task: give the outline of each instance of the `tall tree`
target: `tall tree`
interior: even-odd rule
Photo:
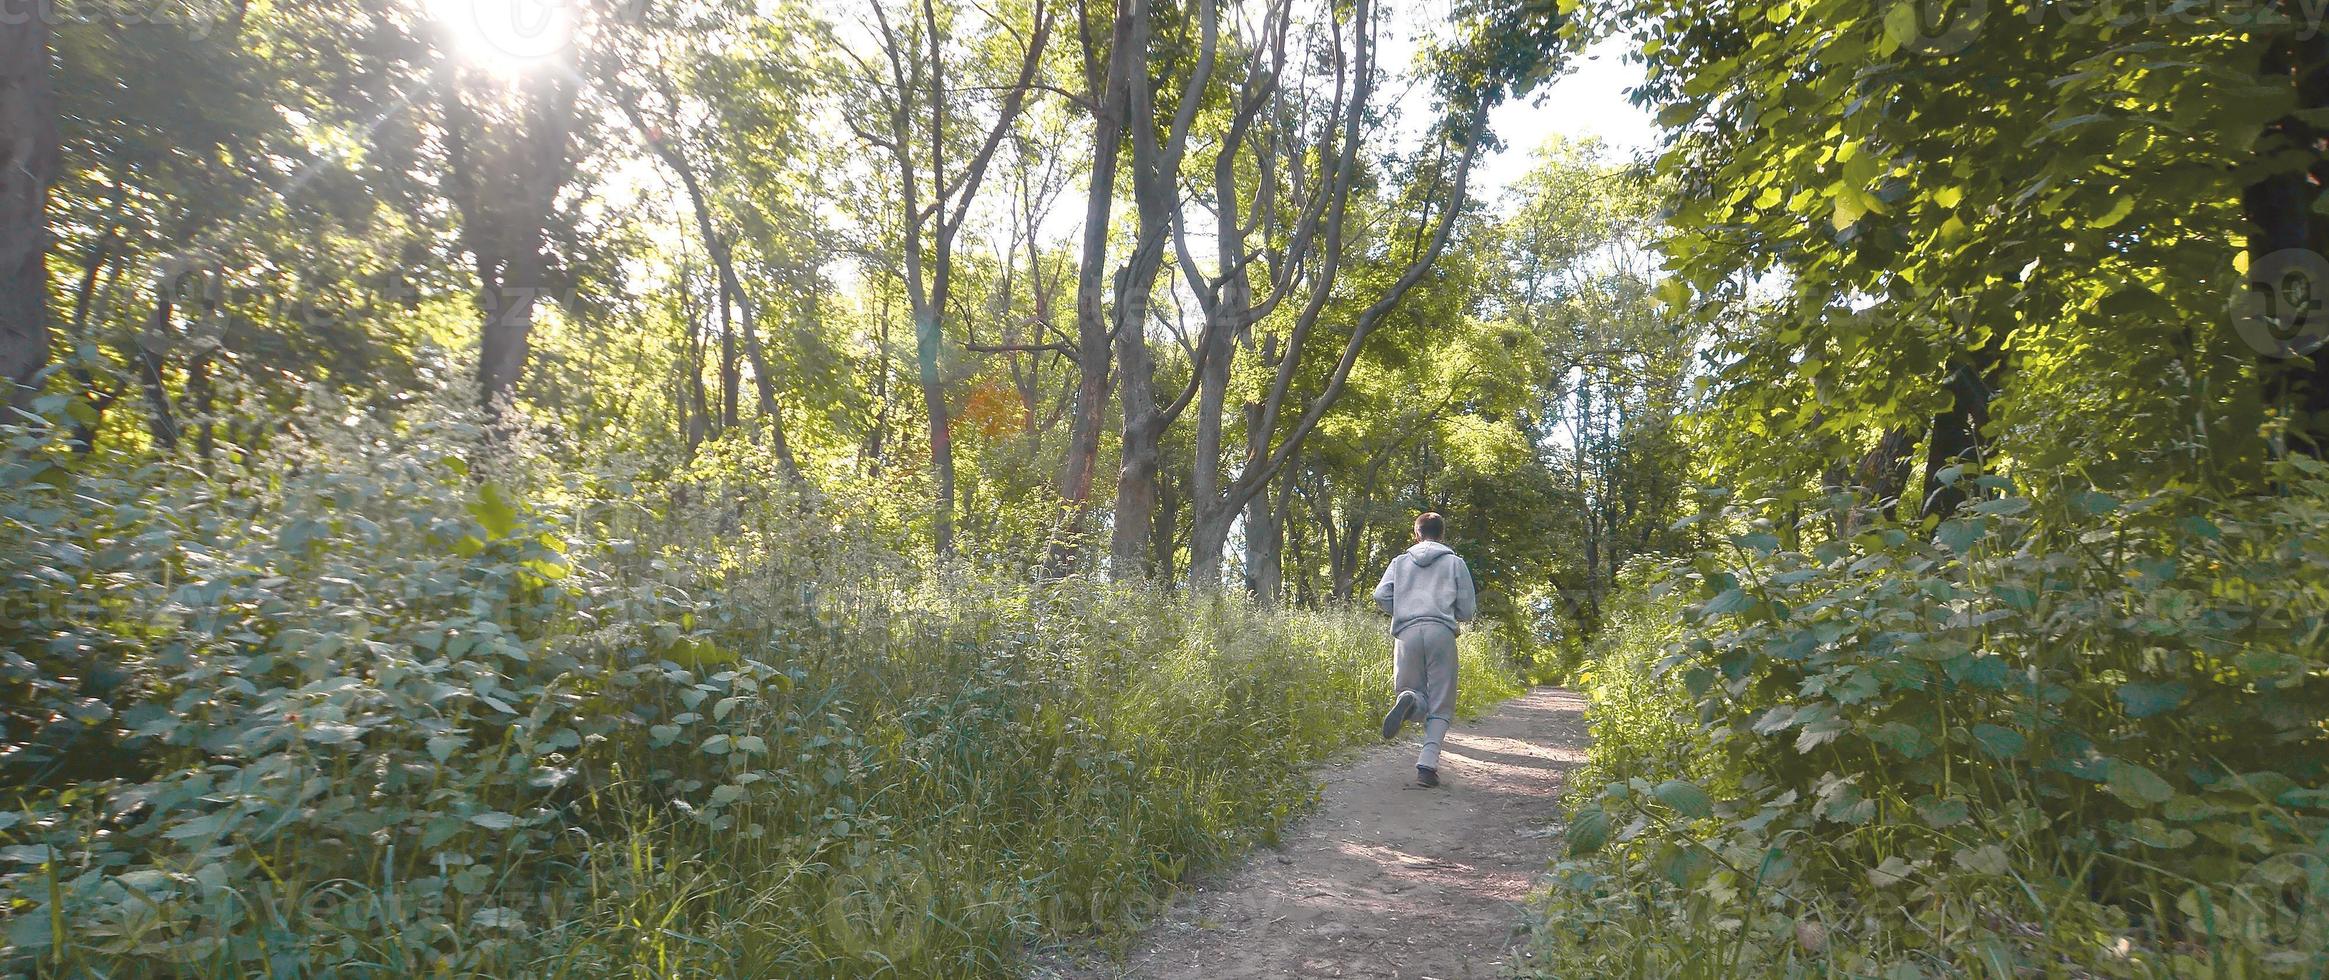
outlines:
[[[565,66],[538,68],[507,86],[459,63],[452,50],[441,52],[442,141],[447,164],[443,191],[460,216],[460,237],[476,271],[480,312],[479,397],[492,413],[507,404],[525,368],[537,305],[554,297],[558,279],[549,248],[560,195],[574,175],[580,82]]]
[[[698,233],[717,274],[722,304],[733,303],[741,320],[745,351],[753,371],[758,410],[769,434],[771,448],[786,476],[797,484],[803,475],[789,445],[777,396],[773,364],[763,347],[760,313],[764,307],[756,303],[736,270],[733,242],[716,227],[711,196],[695,166],[691,163],[676,127],[669,129],[647,120],[637,92],[618,88],[615,99],[646,145],[682,183]]]
[[[1078,22],[1084,81],[1084,100],[1092,119],[1092,156],[1087,179],[1075,298],[1077,383],[1068,448],[1060,484],[1062,497],[1070,513],[1071,538],[1079,539],[1088,519],[1089,501],[1096,474],[1112,369],[1111,322],[1105,303],[1110,280],[1106,272],[1118,177],[1136,76],[1145,85],[1147,0],[1118,0],[1106,25],[1106,36],[1098,36],[1091,11],[1079,3]],[[1068,556],[1055,551],[1054,564],[1063,564]]]
[[[1147,572],[1153,551],[1149,541],[1160,491],[1161,444],[1165,431],[1187,407],[1198,383],[1195,371],[1179,396],[1160,403],[1147,328],[1173,216],[1179,207],[1179,171],[1219,53],[1219,0],[1197,0],[1199,27],[1197,47],[1169,118],[1159,120],[1158,84],[1144,66],[1128,78],[1134,195],[1138,218],[1134,245],[1124,264],[1114,272],[1116,304],[1110,327],[1116,351],[1120,409],[1120,460],[1111,539],[1111,566],[1119,578],[1136,578]],[[1148,53],[1153,49],[1156,12],[1151,0],[1135,0],[1124,13],[1133,22],[1127,50]]]
[[[45,260],[49,241],[47,210],[49,186],[55,178],[58,156],[48,25],[45,14],[28,8],[0,21],[0,385],[8,386],[5,402],[17,405],[29,403],[36,375],[48,364],[50,353]]]
[[[970,215],[989,165],[1035,87],[1055,15],[1047,0],[1034,0],[1025,24],[993,23],[992,29],[1020,40],[1015,72],[991,86],[953,81],[949,74],[971,63],[951,29],[958,10],[927,0],[897,18],[878,0],[869,6],[884,68],[878,72],[859,60],[871,90],[869,102],[885,127],[876,131],[850,121],[862,141],[887,153],[902,213],[898,252],[915,327],[917,380],[923,395],[934,481],[933,540],[940,557],[952,556],[956,473],[948,404],[940,363],[956,269],[956,239]],[[984,88],[1000,90],[1000,97],[983,122],[965,110],[971,94]],[[966,124],[977,134],[965,160],[949,162],[964,141]]]
[[[1372,133],[1369,103],[1376,77],[1373,43],[1378,12],[1372,3],[1362,0],[1350,7],[1348,23],[1336,15],[1325,24],[1326,124],[1309,128],[1283,116],[1288,106],[1275,92],[1242,105],[1214,159],[1211,198],[1213,228],[1197,232],[1184,215],[1176,215],[1175,244],[1182,271],[1203,311],[1196,451],[1192,472],[1193,522],[1189,577],[1196,588],[1217,586],[1230,525],[1266,488],[1338,399],[1372,332],[1430,270],[1464,209],[1471,165],[1484,129],[1485,109],[1476,106],[1442,123],[1438,162],[1417,167],[1416,236],[1403,270],[1352,316],[1340,354],[1309,397],[1294,413],[1287,410],[1320,322],[1336,297],[1346,257],[1346,222],[1354,189],[1361,180],[1361,148]],[[1283,346],[1260,345],[1270,378],[1255,407],[1252,424],[1261,430],[1233,478],[1224,483],[1222,437],[1228,380],[1240,341],[1298,289],[1308,293],[1282,326]],[[1274,53],[1249,73],[1253,88],[1274,89],[1286,59],[1282,34],[1266,45]],[[1281,172],[1296,216],[1285,229],[1272,199]],[[1269,291],[1256,298],[1251,270],[1255,261],[1267,262]],[[1213,270],[1200,268],[1195,251],[1208,238],[1216,251]],[[1239,179],[1249,171],[1258,178],[1248,192]],[[1319,133],[1316,144],[1304,146],[1304,133]],[[1262,111],[1275,105],[1278,118],[1261,118]],[[1308,173],[1304,162],[1315,159],[1317,173]]]
[[[2250,169],[2256,176],[2241,195],[2248,224],[2246,258],[2253,308],[2244,312],[2265,376],[2265,398],[2288,415],[2284,449],[2316,457],[2329,456],[2329,258],[2329,217],[2319,211],[2323,184],[2329,177],[2329,153],[2324,153],[2321,112],[2329,107],[2329,34],[2323,34],[2319,7],[2283,0],[2261,5],[2278,16],[2259,20],[2271,27],[2261,39],[2260,82],[2273,99],[2291,111],[2265,124]]]

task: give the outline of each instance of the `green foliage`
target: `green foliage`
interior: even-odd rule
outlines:
[[[2270,10],[2104,4],[2073,8],[2031,0],[1949,4],[1636,0],[1596,11],[1645,38],[1643,100],[1675,134],[1659,166],[1679,187],[1664,244],[1669,302],[1730,326],[1714,354],[1701,436],[1731,485],[1799,486],[1894,426],[1919,431],[1950,403],[1941,383],[1957,368],[1976,364],[1997,391],[1995,432],[2021,463],[2111,486],[2171,474],[2206,486],[2255,488],[2265,447],[2258,382],[2266,360],[2230,324],[2226,309],[2242,291],[2243,188],[2264,173],[2302,165],[2300,154],[2259,155],[2263,123],[2293,108],[2288,80],[2256,67],[2267,37],[2312,29]]]
[[[2329,471],[2302,460],[2284,471],[2284,496],[2221,502],[2169,491],[2123,501],[2091,490],[2054,503],[2005,494],[1976,504],[1928,541],[1888,526],[1798,552],[1749,519],[1764,501],[1701,516],[1746,531],[1673,571],[1586,678],[1596,702],[1594,764],[1577,791],[1570,852],[1547,899],[1537,948],[1550,975],[1964,974],[2005,976],[2071,962],[2091,976],[2316,975],[2329,964],[2322,842],[2329,833],[2329,747],[2321,689],[2329,605]],[[1685,592],[1695,597],[1679,620],[1670,614]]]
[[[668,480],[620,469],[548,473],[521,434],[486,452],[478,426],[445,396],[378,419],[321,403],[284,420],[268,446],[200,473],[102,452],[71,467],[55,432],[13,430],[0,477],[0,786],[0,895],[8,970],[66,975],[1004,975],[1031,940],[1123,929],[1163,900],[1174,880],[1268,838],[1314,797],[1307,766],[1368,734],[1389,678],[1380,620],[1337,612],[1261,613],[1238,597],[1195,600],[1068,579],[1039,584],[969,570],[932,580],[904,559],[884,487],[825,497],[812,515],[774,486],[766,458],[708,458]],[[1472,706],[1512,693],[1509,668],[1485,631],[1464,647]]]

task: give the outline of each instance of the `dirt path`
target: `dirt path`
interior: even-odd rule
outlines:
[[[1569,691],[1541,687],[1473,722],[1457,724],[1443,745],[1442,787],[1428,791],[1413,784],[1417,728],[1328,772],[1320,809],[1289,831],[1282,849],[1258,851],[1227,877],[1194,887],[1137,943],[1126,961],[1051,962],[1036,969],[1035,977],[1086,980],[1127,977],[1202,980],[1290,977],[1350,977],[1453,980],[1502,976],[1521,900],[1546,866],[1563,775],[1584,759],[1583,699]]]

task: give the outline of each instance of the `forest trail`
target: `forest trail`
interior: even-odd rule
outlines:
[[[1420,729],[1412,724],[1403,738],[1365,751],[1328,771],[1319,809],[1287,830],[1282,848],[1256,850],[1239,868],[1189,889],[1120,963],[1090,952],[1082,963],[1048,962],[1034,970],[1035,978],[1214,980],[1290,977],[1324,977],[1462,980],[1503,976],[1524,896],[1548,865],[1566,774],[1585,759],[1584,699],[1572,691],[1539,687],[1474,721],[1455,725],[1443,746],[1441,788],[1415,787],[1413,761]]]

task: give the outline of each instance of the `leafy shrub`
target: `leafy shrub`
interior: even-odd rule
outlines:
[[[1743,506],[1701,516],[1745,529],[1664,581],[1697,595],[1653,664],[1646,635],[1601,660],[1591,681],[1597,712],[1653,688],[1686,746],[1660,750],[1633,736],[1595,745],[1597,783],[1579,785],[1567,859],[1547,897],[1536,950],[1549,975],[1935,974],[2318,975],[2328,966],[2329,804],[2323,668],[2329,635],[2329,481],[2319,465],[2300,462],[2277,499],[2216,502],[2170,492],[2127,502],[2090,490],[2043,503],[2008,493],[1979,502],[1926,538],[1892,526],[1797,551]]]
[[[223,454],[204,468],[71,457],[50,432],[15,430],[0,470],[0,787],[0,911],[6,914],[1,968],[62,974],[683,975],[1002,974],[1036,938],[1120,928],[1159,903],[1178,876],[1265,839],[1313,798],[1306,766],[1366,733],[1389,676],[1380,620],[1337,612],[1260,613],[1236,597],[1198,600],[1071,579],[1031,584],[1002,561],[936,575],[900,557],[899,540],[879,488],[803,503],[748,450],[663,478],[647,466],[559,474],[521,437],[489,448],[474,422],[437,404],[378,419],[322,405],[288,418],[265,451]],[[1485,634],[1466,644],[1474,704],[1508,693],[1508,668]]]

